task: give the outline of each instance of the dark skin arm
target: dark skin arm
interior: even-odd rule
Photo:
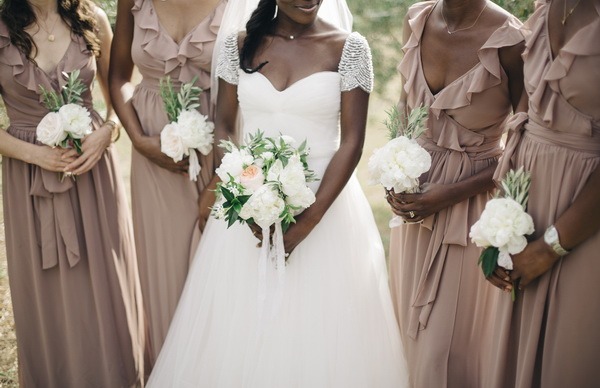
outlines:
[[[236,139],[236,125],[239,106],[237,95],[237,85],[232,85],[219,78],[219,92],[217,98],[217,109],[215,121],[215,133],[213,153],[215,160],[215,166],[219,166],[225,150],[217,146],[223,140]],[[217,184],[220,180],[216,173],[211,181],[201,193],[198,201],[199,209],[199,226],[201,231],[203,231],[210,214],[210,207],[215,203],[215,190]]]
[[[134,4],[134,0],[118,0],[117,18],[115,28],[115,38],[112,45],[109,78],[110,94],[114,108],[130,138],[135,149],[151,161],[159,166],[175,173],[186,174],[189,162],[187,158],[177,163],[160,151],[160,136],[148,136],[144,134],[138,117],[133,107],[131,99],[133,94],[134,86],[131,82],[134,65],[131,55],[131,48],[133,37],[133,29],[134,23],[133,16],[130,11]]]
[[[322,178],[320,186],[316,194],[316,202],[295,218],[297,222],[291,225],[284,236],[285,251],[290,254],[299,243],[303,241],[318,223],[347,183],[356,167],[360,159],[364,142],[368,106],[369,94],[358,87],[350,91],[343,92],[341,96],[341,140],[340,147],[331,160]]]
[[[600,168],[596,168],[589,178],[582,191],[569,208],[558,218],[554,224],[559,234],[561,245],[568,250],[573,249],[597,233],[600,228],[600,204],[597,200],[600,196]],[[535,279],[551,269],[560,257],[543,241],[543,236],[534,241],[530,242],[520,254],[513,256],[514,269],[510,275],[512,281],[519,280],[519,287],[525,287]],[[567,254],[563,260],[569,259]]]

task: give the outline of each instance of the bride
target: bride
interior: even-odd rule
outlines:
[[[373,80],[370,50],[365,39],[357,33],[350,33],[351,16],[343,0],[260,0],[247,25],[245,36],[229,35],[222,40],[216,74],[219,78],[218,109],[216,123],[217,138],[240,138],[235,132],[239,108],[243,121],[242,136],[260,130],[268,136],[287,135],[310,146],[309,166],[321,179],[311,187],[316,193],[316,202],[296,218],[284,236],[285,251],[289,253],[281,301],[276,308],[264,309],[258,297],[259,284],[258,267],[260,249],[251,229],[246,225],[236,224],[228,229],[225,221],[209,219],[189,273],[185,287],[166,340],[148,383],[148,387],[274,387],[379,387],[407,387],[407,372],[389,294],[383,248],[369,205],[353,172],[359,160],[364,140],[369,95]],[[229,0],[230,13],[240,13],[242,0]],[[231,23],[226,10],[223,23]],[[204,197],[202,212],[209,201]]]

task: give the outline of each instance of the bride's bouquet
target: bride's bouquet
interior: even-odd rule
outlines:
[[[311,205],[315,200],[315,195],[306,183],[316,180],[314,173],[308,169],[307,158],[309,151],[305,141],[297,147],[294,139],[288,136],[282,135],[276,138],[265,137],[259,130],[255,135],[249,135],[244,145],[238,147],[230,141],[223,141],[219,146],[227,150],[216,172],[221,181],[217,186],[217,200],[212,213],[216,218],[227,220],[229,227],[237,221],[255,223],[264,230],[277,223],[281,224],[282,231],[285,232],[291,223],[295,222],[294,215]]]
[[[81,153],[81,139],[92,132],[92,123],[90,112],[86,108],[82,106],[82,99],[81,95],[87,88],[79,78],[79,69],[69,73],[62,72],[63,77],[67,80],[66,84],[62,87],[59,93],[53,90],[47,90],[41,85],[39,85],[42,97],[42,103],[50,112],[44,116],[37,126],[36,131],[37,140],[46,145],[53,147],[59,146],[63,148],[75,148],[80,155]]]
[[[428,116],[428,107],[420,107],[413,109],[406,118],[397,108],[393,107],[388,113],[388,118],[385,123],[389,133],[390,141],[381,148],[375,150],[368,163],[368,168],[370,175],[369,184],[381,184],[388,190],[392,190],[396,193],[418,193],[420,190],[419,177],[431,168],[431,155],[415,141],[426,131],[425,123]],[[393,228],[402,224],[403,220],[395,215],[390,222],[389,226]]]
[[[534,226],[532,218],[526,211],[529,189],[531,181],[530,173],[524,171],[522,167],[516,171],[510,170],[502,181],[501,186],[503,194],[487,202],[486,206],[479,219],[470,229],[470,239],[479,247],[485,248],[478,261],[486,278],[493,273],[497,265],[508,270],[513,270],[513,263],[510,255],[522,252],[528,243],[525,236],[534,232]],[[512,295],[515,300],[515,290],[513,286]]]
[[[191,82],[182,84],[180,89],[176,94],[169,76],[160,80],[160,92],[169,121],[161,132],[161,152],[172,158],[175,162],[181,161],[185,156],[189,156],[189,165],[188,172],[190,180],[196,181],[201,168],[195,149],[207,156],[211,152],[214,139],[214,123],[208,120],[205,116],[196,111],[199,106],[199,96],[202,91],[199,87],[193,85],[198,77],[194,77]]]

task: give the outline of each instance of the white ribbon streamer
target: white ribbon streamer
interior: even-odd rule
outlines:
[[[273,237],[273,245],[270,247],[270,228],[262,228],[262,245],[258,262],[258,311],[261,322],[265,313],[269,319],[274,317],[278,311],[282,302],[285,283],[285,270],[286,266],[285,259],[285,250],[281,222],[276,222]]]
[[[194,181],[195,182],[197,181],[197,177],[201,169],[197,154],[195,149],[190,149],[189,158],[189,162],[188,173],[190,181]]]

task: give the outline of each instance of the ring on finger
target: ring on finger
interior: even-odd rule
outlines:
[[[413,211],[409,211],[409,214],[410,218],[415,218],[416,215],[415,214]]]

